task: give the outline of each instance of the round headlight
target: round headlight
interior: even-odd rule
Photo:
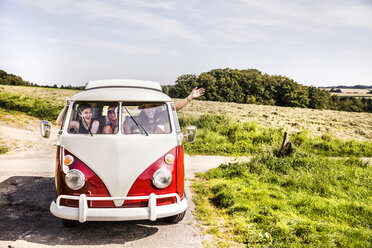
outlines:
[[[84,174],[80,171],[76,169],[72,169],[66,173],[65,180],[66,183],[68,187],[74,190],[78,190],[80,189],[84,186],[85,182],[85,178]]]
[[[172,180],[172,175],[170,171],[166,169],[158,169],[154,174],[152,178],[152,182],[157,188],[162,189],[168,187]]]

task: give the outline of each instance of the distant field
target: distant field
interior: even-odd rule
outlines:
[[[340,97],[344,96],[345,97],[357,97],[372,98],[372,94],[366,94],[350,93],[331,93],[331,94],[340,96]]]
[[[70,97],[79,92],[80,91],[74,90],[58,89],[48,88],[34,87],[20,86],[16,86],[0,85],[0,93],[5,92],[17,94],[22,94],[20,95],[36,98],[41,98],[45,100],[52,101],[57,101],[60,103],[64,101],[65,97]]]
[[[331,92],[332,95],[344,96],[359,97],[365,97],[372,98],[372,94],[366,94],[371,90],[369,89],[356,89],[342,88],[338,88],[343,92],[339,93]],[[327,88],[326,90],[331,90],[331,88]]]
[[[204,114],[224,114],[241,122],[254,121],[260,126],[282,128],[291,132],[297,132],[306,129],[312,134],[320,136],[325,133],[330,134],[343,140],[352,139],[364,141],[372,139],[372,113],[366,113],[348,112],[328,110],[319,110],[298,108],[248,104],[242,104],[194,100],[186,107],[179,112],[179,116],[193,116],[198,117]],[[80,91],[70,90],[12,86],[0,85],[0,94],[3,92],[8,92],[30,97],[36,97],[61,104],[64,102],[65,97],[70,97]]]

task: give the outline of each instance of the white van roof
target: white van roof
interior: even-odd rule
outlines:
[[[103,80],[91,81],[86,84],[86,88],[83,92],[78,93],[71,97],[71,101],[119,101],[140,102],[144,101],[151,102],[169,102],[173,100],[170,97],[162,92],[160,84],[156,82],[148,81],[135,80],[119,79],[114,80]]]
[[[85,89],[88,90],[96,88],[140,88],[151,89],[161,91],[163,90],[158,82],[128,79],[111,79],[109,80],[99,80],[91,81],[86,84]]]

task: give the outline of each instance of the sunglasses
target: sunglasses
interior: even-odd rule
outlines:
[[[108,114],[111,114],[116,113],[115,110],[108,110]]]

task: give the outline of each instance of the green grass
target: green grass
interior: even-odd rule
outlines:
[[[40,98],[35,98],[12,93],[0,92],[0,108],[10,111],[19,111],[38,118],[47,120],[52,121],[56,120],[60,110],[63,108],[63,104],[50,101]]]
[[[0,154],[4,154],[8,152],[8,148],[6,147],[4,147],[0,146]]]
[[[197,139],[195,143],[191,144],[185,143],[184,147],[186,152],[190,154],[224,155],[233,156],[244,156],[257,154],[280,147],[283,137],[285,131],[281,128],[270,128],[258,126],[255,122],[239,122],[224,115],[211,115],[207,114],[199,117],[180,117],[180,123],[182,127],[193,125],[197,126]],[[367,141],[363,142],[353,140],[343,141],[334,137],[330,134],[326,133],[321,136],[312,136],[305,130],[290,134],[290,140],[297,151],[310,152],[320,155],[338,157],[355,156],[372,157],[372,141]]]
[[[0,154],[4,154],[8,152],[10,150],[3,144],[5,143],[0,137]]]
[[[290,157],[278,158],[268,151],[252,158],[249,162],[241,163],[225,164],[200,175],[192,186],[196,194],[194,198],[196,205],[196,217],[205,225],[210,227],[206,230],[214,230],[222,240],[230,240],[248,245],[248,247],[371,247],[372,241],[372,167],[358,159],[353,157],[348,159],[330,159],[303,152],[297,152]],[[218,226],[214,223],[223,223]]]
[[[302,151],[309,151],[315,154],[327,156],[347,157],[351,156],[362,157],[372,157],[372,142],[368,141],[365,142],[352,140],[343,141],[334,137],[332,134],[326,133],[320,136],[311,136],[307,130],[303,130],[303,131],[293,134],[290,139],[297,150]]]

